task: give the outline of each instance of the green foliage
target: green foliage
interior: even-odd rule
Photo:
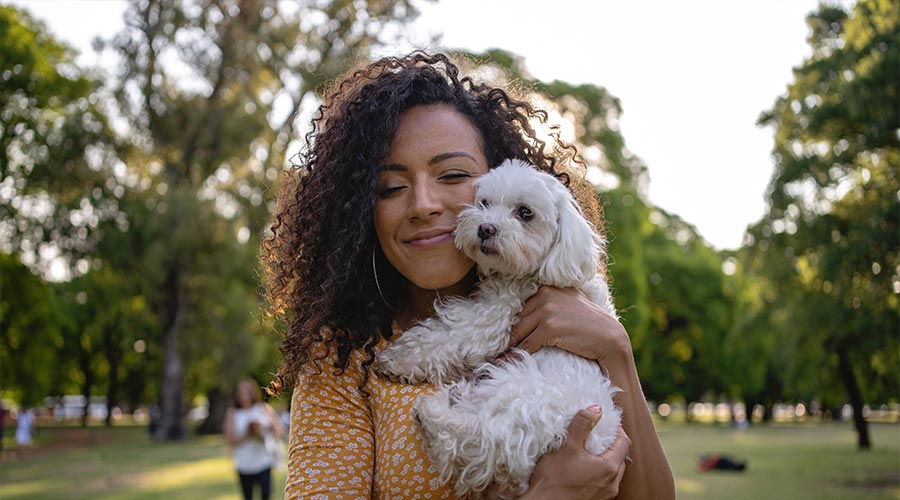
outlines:
[[[39,404],[51,388],[52,374],[51,369],[35,370],[34,367],[50,367],[56,365],[55,348],[61,347],[62,341],[59,330],[51,318],[52,292],[49,286],[22,264],[15,255],[0,254],[0,365],[0,385],[3,389],[2,396],[27,405]]]
[[[838,7],[823,6],[808,17],[813,55],[794,70],[794,81],[770,111],[763,114],[759,122],[775,128],[775,172],[769,186],[770,211],[753,229],[745,264],[749,272],[769,281],[773,299],[767,307],[770,324],[781,331],[791,355],[787,358],[786,387],[796,394],[818,394],[829,398],[832,404],[848,399],[859,413],[863,401],[880,402],[895,400],[900,392],[900,350],[896,334],[900,325],[898,297],[900,290],[900,261],[897,243],[900,232],[900,144],[897,133],[900,120],[897,104],[900,75],[900,13],[892,1],[869,0],[856,3],[851,14]],[[862,447],[864,427],[859,420]]]
[[[734,378],[723,358],[724,340],[733,321],[733,297],[727,293],[721,259],[699,236],[694,228],[680,219],[657,208],[651,212],[652,232],[644,241],[647,276],[649,282],[650,330],[655,338],[644,352],[636,354],[643,366],[652,366],[649,372],[653,397],[662,398],[671,395],[681,395],[689,401],[702,400],[706,394],[715,396],[728,393]]]
[[[378,33],[387,25],[404,23],[417,13],[409,1],[357,2],[343,0],[289,5],[267,0],[236,3],[133,2],[127,15],[129,27],[105,44],[119,55],[123,63],[113,93],[132,131],[128,138],[135,147],[125,161],[130,175],[140,179],[130,195],[130,225],[141,233],[133,246],[154,286],[146,286],[149,300],[160,319],[160,333],[155,343],[162,346],[162,397],[163,427],[178,426],[180,403],[199,394],[210,394],[210,404],[228,403],[214,394],[228,394],[236,381],[250,373],[269,372],[275,367],[273,338],[260,335],[256,248],[274,205],[272,185],[284,166],[290,141],[296,139],[300,113],[315,99],[315,91],[380,41]],[[183,78],[183,68],[190,68],[190,80]],[[190,387],[191,394],[181,395],[181,386]],[[222,415],[211,407],[211,415]]]
[[[651,350],[645,347],[653,344],[659,337],[650,330],[649,287],[645,242],[652,229],[649,220],[649,208],[631,185],[624,185],[615,189],[604,192],[600,198],[604,206],[609,259],[608,270],[611,277],[615,300],[622,322],[630,335],[639,371],[643,377],[650,377],[653,356],[645,355]],[[656,386],[650,382],[649,387]]]
[[[75,266],[75,261],[89,254],[97,237],[94,231],[101,220],[115,217],[117,209],[113,194],[116,184],[110,181],[110,174],[116,143],[95,94],[99,84],[98,78],[74,67],[72,50],[56,40],[25,13],[12,7],[0,6],[0,149],[0,234],[5,235],[0,248],[7,252],[21,252],[28,262],[38,266],[40,246],[52,240],[55,251]]]
[[[139,283],[108,265],[85,274],[69,282],[57,285],[58,295],[65,315],[58,320],[66,326],[68,344],[66,348],[72,358],[87,357],[94,379],[92,393],[108,394],[115,404],[121,399],[132,407],[154,399],[156,384],[154,379],[147,380],[146,371],[153,357],[158,357],[158,352],[154,352],[155,346],[148,341],[158,329],[158,321],[147,300],[137,287]],[[74,379],[83,384],[87,375],[82,370]],[[114,393],[109,392],[109,384],[114,384]]]
[[[228,393],[235,382],[252,372],[264,381],[277,363],[275,340],[259,319],[257,248],[273,207],[273,186],[286,162],[288,148],[299,134],[300,115],[314,103],[316,90],[378,44],[392,40],[381,31],[389,31],[418,14],[409,0],[366,2],[339,0],[288,5],[270,0],[239,2],[132,1],[126,15],[126,28],[112,39],[97,43],[100,50],[113,51],[120,61],[114,77],[74,66],[73,53],[21,10],[0,6],[0,58],[3,62],[0,88],[1,234],[11,236],[2,249],[17,253],[37,272],[46,275],[55,251],[69,281],[51,286],[34,281],[46,296],[46,326],[9,302],[10,329],[4,324],[4,350],[29,326],[56,337],[52,348],[37,351],[63,360],[41,382],[39,393],[106,392],[110,399],[145,405],[163,396],[163,410],[172,425],[179,425],[181,405],[210,390]],[[13,357],[10,387],[18,398],[38,363],[25,364]],[[120,135],[108,127],[114,117]]]
[[[776,297],[768,281],[748,272],[738,263],[743,262],[747,249],[741,249],[736,252],[729,252],[723,264],[730,267],[734,273],[725,282],[726,294],[733,298],[733,321],[723,341],[721,364],[730,372],[728,393],[747,402],[747,407],[752,408],[754,404],[762,404],[766,407],[785,398],[799,397],[783,391],[784,370],[791,351],[784,343],[784,339],[777,335],[777,317],[773,318],[770,312]],[[804,394],[801,399],[806,400],[823,397],[819,394]]]

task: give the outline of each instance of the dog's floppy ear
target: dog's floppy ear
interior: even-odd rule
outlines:
[[[553,244],[539,271],[539,276],[542,283],[559,287],[580,287],[595,277],[601,251],[602,241],[585,218],[577,202],[569,191],[561,182],[547,174],[544,179],[546,185],[554,196],[558,215],[558,230]]]

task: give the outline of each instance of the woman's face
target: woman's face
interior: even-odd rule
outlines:
[[[253,389],[250,384],[245,382],[241,382],[238,386],[236,393],[236,400],[238,407],[245,408],[253,406],[254,400],[254,396]]]
[[[484,154],[481,136],[465,116],[445,104],[412,107],[402,115],[395,135],[391,141],[389,155],[380,167],[377,186],[378,196],[374,213],[374,222],[381,248],[391,264],[416,287],[427,290],[445,289],[460,282],[472,268],[473,263],[453,245],[453,233],[458,213],[474,200],[474,180],[489,170]]]

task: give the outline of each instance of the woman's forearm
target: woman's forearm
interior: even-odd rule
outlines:
[[[622,347],[619,354],[606,360],[603,365],[613,383],[623,391],[615,396],[616,403],[622,408],[622,423],[625,431],[632,443],[629,462],[620,486],[618,499],[665,500],[675,498],[674,478],[655,429],[637,373],[630,345]]]

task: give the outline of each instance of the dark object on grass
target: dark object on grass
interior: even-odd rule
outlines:
[[[699,471],[720,470],[741,472],[746,469],[746,461],[739,461],[726,455],[705,454],[700,457],[699,466]]]

